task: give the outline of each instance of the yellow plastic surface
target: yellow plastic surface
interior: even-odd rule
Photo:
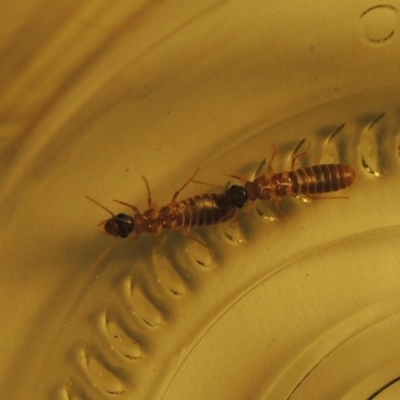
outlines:
[[[256,399],[264,400],[391,399],[400,398],[400,262],[400,162],[399,158],[400,90],[399,0],[388,4],[359,0],[351,2],[258,1],[100,1],[4,1],[0,5],[0,209],[0,318],[0,399],[22,400],[146,399],[155,400],[229,400]],[[116,198],[145,209],[148,200],[141,175],[149,180],[154,202],[168,204],[176,190],[200,167],[197,179],[223,187],[229,178],[223,174],[236,174],[252,179],[260,162],[271,157],[273,144],[279,150],[272,166],[276,172],[289,169],[293,153],[303,150],[309,141],[311,149],[297,161],[299,166],[337,162],[353,166],[357,174],[356,183],[336,195],[350,198],[315,201],[302,198],[283,199],[281,207],[287,222],[270,202],[257,202],[253,211],[235,223],[191,231],[215,251],[217,260],[211,260],[206,250],[177,231],[163,234],[158,255],[154,238],[145,234],[137,241],[122,238],[93,269],[93,264],[114,239],[99,233],[96,225],[109,214],[83,197],[89,195],[116,213],[130,210],[111,201]],[[190,184],[180,198],[217,189],[202,185]]]

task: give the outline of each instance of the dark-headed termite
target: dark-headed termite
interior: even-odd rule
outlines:
[[[183,200],[177,200],[180,193],[196,176],[198,168],[192,177],[174,194],[170,203],[161,207],[152,201],[150,189],[147,179],[143,176],[148,195],[148,209],[141,213],[137,207],[118,200],[114,201],[131,208],[134,212],[133,216],[124,213],[114,214],[109,209],[90,197],[84,196],[112,215],[108,220],[102,222],[105,232],[117,238],[125,238],[133,234],[135,239],[145,232],[155,234],[158,242],[161,233],[164,229],[173,230],[181,230],[183,234],[208,249],[213,259],[214,253],[210,247],[188,233],[191,228],[201,227],[226,222],[235,218],[239,208],[243,207],[247,201],[247,192],[243,186],[234,185],[219,193],[213,193],[197,195]],[[115,240],[100,256],[93,265],[98,264],[115,244]]]
[[[354,170],[351,166],[340,164],[323,164],[300,168],[295,169],[295,163],[298,157],[305,155],[310,147],[310,143],[307,150],[292,157],[291,170],[278,173],[273,172],[272,163],[277,152],[275,146],[268,166],[268,171],[266,175],[258,176],[252,181],[242,177],[234,175],[228,175],[244,182],[250,204],[245,213],[250,212],[254,200],[272,200],[275,204],[278,211],[286,218],[279,207],[279,203],[284,196],[296,196],[301,194],[313,199],[349,198],[342,196],[329,197],[325,196],[314,196],[318,194],[333,192],[343,189],[351,185],[355,181],[356,175]]]

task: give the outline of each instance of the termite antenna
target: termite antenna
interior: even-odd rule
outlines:
[[[84,197],[91,201],[107,212],[113,217],[115,216],[115,214],[103,205],[101,204],[97,201],[90,197],[86,195]]]
[[[106,257],[116,244],[118,240],[118,237],[115,237],[115,238],[106,248],[97,258],[92,264],[90,267],[93,270],[95,270],[98,266],[104,259]]]
[[[227,188],[219,185],[216,185],[211,183],[205,182],[204,181],[192,180],[192,183],[200,184],[205,185],[212,187],[214,187],[220,189],[225,189]]]

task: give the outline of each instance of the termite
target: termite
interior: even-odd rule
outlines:
[[[310,147],[310,143],[307,150],[299,154],[292,156],[291,169],[283,172],[275,173],[272,167],[272,163],[277,152],[276,148],[273,145],[273,152],[268,167],[268,171],[266,175],[258,176],[252,181],[242,177],[234,175],[228,175],[244,183],[250,205],[245,212],[249,212],[255,200],[273,200],[278,211],[286,218],[279,207],[280,202],[284,196],[293,196],[304,195],[312,199],[349,198],[344,196],[326,197],[328,196],[315,196],[319,194],[334,192],[348,187],[355,181],[356,175],[355,170],[350,166],[342,164],[323,164],[300,168],[295,168],[296,160],[307,153]]]
[[[146,178],[142,177],[146,186],[148,197],[148,209],[142,212],[135,206],[118,200],[114,201],[125,206],[130,207],[133,211],[133,216],[123,213],[115,214],[107,208],[89,196],[84,196],[109,213],[112,217],[101,223],[106,233],[117,238],[125,238],[131,235],[136,239],[144,232],[155,234],[158,241],[163,230],[181,230],[183,234],[208,249],[213,259],[214,254],[211,248],[206,244],[189,234],[190,229],[226,222],[235,218],[239,209],[247,203],[247,191],[243,186],[234,185],[219,193],[212,193],[196,195],[183,200],[177,200],[180,193],[190,182],[193,182],[198,170],[197,168],[192,177],[174,194],[170,203],[161,207],[152,201],[150,187]],[[95,265],[99,263],[115,244],[114,241],[100,256]]]

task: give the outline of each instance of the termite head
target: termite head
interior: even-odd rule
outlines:
[[[229,204],[238,208],[242,208],[246,203],[248,199],[248,193],[244,186],[234,185],[227,190],[226,194]]]
[[[104,228],[107,233],[113,236],[124,238],[130,235],[134,231],[135,227],[135,223],[134,218],[124,213],[120,213],[107,220],[104,225]]]
[[[125,238],[135,231],[135,222],[134,217],[122,213],[115,215],[107,208],[89,196],[85,196],[86,198],[94,203],[109,213],[112,217],[107,220],[102,222],[98,225],[102,225],[104,222],[104,230],[109,234],[113,236],[118,237]]]

